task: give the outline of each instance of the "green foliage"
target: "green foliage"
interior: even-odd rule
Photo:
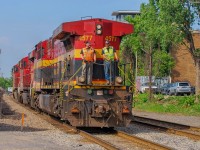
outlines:
[[[12,78],[2,78],[1,76],[0,81],[0,87],[3,87],[1,88],[7,89],[8,87],[12,87]]]
[[[200,104],[196,103],[195,102],[195,96],[172,96],[165,98],[163,97],[165,96],[158,95],[154,95],[154,101],[148,102],[150,101],[144,101],[145,99],[145,95],[143,94],[141,94],[137,96],[138,98],[135,102],[135,109],[145,111],[151,112],[166,113],[172,113],[188,115],[200,115]],[[147,94],[146,95],[148,98]]]
[[[148,94],[146,93],[142,93],[144,94],[140,94],[137,96],[137,100],[135,100],[139,103],[144,103],[148,101]]]
[[[164,99],[164,95],[162,94],[156,94],[158,95],[154,95],[154,100],[159,101]]]
[[[195,21],[199,17],[200,5],[194,4],[187,0],[149,0],[149,3],[141,5],[141,9],[140,10],[141,14],[136,16],[133,18],[129,16],[126,19],[128,22],[134,25],[134,33],[123,38],[121,46],[122,51],[121,56],[124,62],[130,62],[133,64],[135,71],[137,68],[137,76],[153,76],[162,77],[170,75],[170,72],[174,65],[174,61],[172,57],[168,54],[171,49],[177,47],[177,45],[183,44],[187,45],[189,52],[194,56],[200,56],[200,49],[195,49],[193,37],[191,32],[191,28]],[[196,85],[196,89],[200,89],[200,84]],[[136,55],[137,57],[137,67],[136,64]],[[197,67],[197,72],[199,71]],[[199,83],[198,81],[195,83]],[[192,58],[198,58],[194,57]]]
[[[127,16],[126,20],[134,25],[134,34],[126,36],[123,40],[121,47],[122,51],[123,49],[122,55],[124,59],[130,58],[135,59],[135,54],[137,51],[138,61],[138,75],[148,75],[149,67],[149,56],[152,55],[153,61],[153,75],[161,77],[168,75],[171,69],[174,65],[174,62],[172,58],[168,53],[169,50],[174,43],[180,42],[182,38],[178,35],[177,27],[170,22],[168,23],[162,19],[165,13],[161,12],[157,1],[150,0],[148,4],[141,4],[141,14],[133,18]]]
[[[194,105],[195,99],[196,98],[191,97],[187,97],[185,100],[184,106],[185,105],[187,107]]]
[[[154,57],[153,62],[154,65],[153,70],[153,74],[156,76],[161,77],[168,76],[170,74],[170,70],[175,64],[174,60],[173,59],[170,55],[170,54],[165,51],[155,51],[153,55],[153,59]]]
[[[200,48],[197,48],[194,53],[194,54],[196,57],[200,57]]]

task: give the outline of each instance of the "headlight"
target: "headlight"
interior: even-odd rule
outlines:
[[[102,34],[102,30],[97,30],[96,33],[98,34]]]
[[[122,77],[116,77],[116,81],[118,84],[122,84],[123,80]]]
[[[101,24],[97,24],[96,27],[96,34],[100,35],[101,33],[102,35],[102,25]]]
[[[85,82],[85,77],[84,76],[80,76],[78,79],[78,81],[82,83]]]
[[[99,23],[96,27],[97,29],[101,29],[102,27]]]

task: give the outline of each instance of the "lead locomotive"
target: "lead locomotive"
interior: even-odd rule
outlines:
[[[40,111],[43,111],[67,121],[73,126],[82,127],[110,127],[125,126],[130,123],[132,112],[132,92],[131,87],[125,86],[125,80],[121,76],[123,72],[119,70],[118,63],[116,62],[113,69],[114,83],[107,85],[104,75],[102,52],[101,52],[104,45],[104,41],[107,40],[111,43],[116,50],[117,54],[119,54],[119,47],[122,36],[129,34],[133,32],[133,26],[129,24],[120,22],[107,20],[97,18],[99,19],[90,19],[63,23],[53,32],[53,36],[46,40],[39,42],[28,56],[24,58],[17,64],[13,67],[13,96],[19,101]],[[89,41],[96,52],[96,61],[93,65],[93,72],[92,83],[88,84],[87,76],[82,76],[81,71],[83,63],[80,53],[85,44],[84,41]]]

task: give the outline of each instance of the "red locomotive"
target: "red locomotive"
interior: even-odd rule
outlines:
[[[14,65],[14,66],[12,70],[13,82],[13,96],[16,100],[18,98],[18,94],[17,96],[18,91],[18,87],[19,83],[20,75],[19,65],[18,64]]]
[[[19,84],[23,86],[18,89],[18,95],[23,95],[21,97],[23,102],[38,110],[43,111],[67,121],[73,126],[86,127],[108,127],[125,126],[129,124],[131,119],[132,101],[132,92],[129,87],[125,86],[123,81],[126,80],[121,78],[121,72],[118,68],[117,62],[114,69],[114,84],[110,85],[106,85],[106,81],[104,76],[103,61],[101,53],[105,40],[109,40],[111,44],[119,55],[119,47],[122,37],[133,32],[133,26],[129,24],[99,18],[97,19],[90,19],[63,23],[53,32],[53,36],[47,40],[41,42],[36,45],[34,50],[29,55],[29,64],[27,61],[27,57],[22,61],[26,61],[27,65],[22,67],[23,72],[26,70],[26,79],[23,73],[20,76],[20,80],[23,76],[23,85],[21,79]],[[88,84],[84,78],[81,78],[82,61],[80,52],[85,45],[85,41],[89,41],[96,52],[97,61],[94,65],[92,84]],[[13,71],[13,78],[17,78],[17,73]]]
[[[28,58],[29,57],[25,57],[19,61],[18,65],[15,65],[13,68],[13,93],[14,97],[18,99],[18,101],[22,102],[26,104],[28,103],[26,101],[25,98],[28,97],[29,93],[28,93],[30,89],[31,76],[30,69],[31,69],[30,67],[30,63],[31,63]]]

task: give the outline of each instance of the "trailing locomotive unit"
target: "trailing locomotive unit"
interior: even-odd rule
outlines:
[[[13,94],[14,98],[18,100],[20,102],[26,104],[28,104],[30,101],[29,93],[30,87],[31,78],[30,65],[31,62],[29,61],[28,57],[25,57],[21,59],[18,64],[13,67]]]
[[[84,20],[63,23],[53,32],[53,36],[48,40],[44,42],[37,44],[35,50],[32,50],[36,53],[28,57],[34,64],[31,86],[31,106],[35,108],[46,112],[69,122],[72,126],[83,127],[106,127],[125,126],[130,123],[132,104],[132,93],[129,87],[125,87],[123,80],[119,75],[119,71],[117,67],[115,67],[114,76],[115,80],[114,85],[106,85],[106,81],[104,75],[103,59],[101,53],[104,46],[105,40],[109,40],[119,55],[119,46],[122,36],[129,34],[133,32],[133,26],[129,24],[102,19],[90,19]],[[92,85],[88,85],[86,79],[80,75],[83,61],[80,54],[81,50],[85,45],[85,41],[89,41],[96,52],[97,61],[94,65]]]
[[[16,99],[17,99],[18,95],[18,87],[19,83],[20,75],[19,65],[17,64],[13,66],[12,70],[13,84],[13,98]]]

